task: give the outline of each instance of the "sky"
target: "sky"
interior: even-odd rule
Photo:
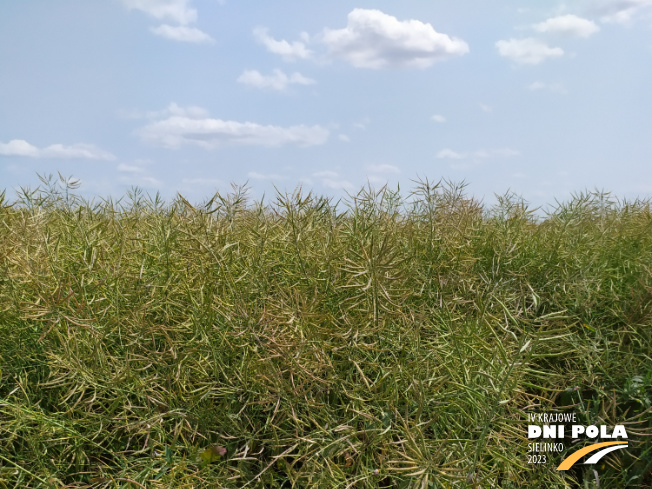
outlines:
[[[407,194],[417,180],[466,182],[468,195],[492,206],[498,194],[515,193],[535,208],[569,200],[572,194],[598,188],[628,200],[652,197],[652,0],[497,1],[475,0],[386,1],[210,0],[26,0],[0,3],[0,187],[11,198],[20,189],[39,185],[38,175],[59,174],[79,179],[83,197],[120,197],[134,187],[171,199],[178,193],[196,204],[246,182],[252,199],[273,199],[277,192],[309,191],[339,199],[368,186],[379,188],[386,184]]]

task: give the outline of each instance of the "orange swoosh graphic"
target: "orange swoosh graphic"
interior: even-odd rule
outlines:
[[[576,462],[582,457],[587,454],[594,451],[604,447],[615,445],[626,445],[628,442],[605,442],[593,444],[585,447],[575,452],[564,460],[557,468],[558,471],[563,470],[568,470]]]

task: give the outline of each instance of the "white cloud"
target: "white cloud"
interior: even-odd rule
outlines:
[[[123,4],[130,10],[134,9],[139,10],[159,20],[170,20],[178,23],[184,25],[197,21],[197,11],[189,6],[190,0],[122,0]]]
[[[174,41],[194,43],[215,43],[214,39],[206,33],[195,27],[188,26],[197,21],[197,10],[189,6],[191,0],[122,0],[123,4],[130,10],[139,10],[156,19],[162,21],[170,21],[178,23],[180,25],[174,25],[162,24],[157,27],[151,27],[150,31],[156,35]]]
[[[438,61],[454,56],[466,54],[469,50],[467,43],[462,40],[437,32],[430,24],[415,20],[400,21],[395,17],[386,14],[378,10],[354,9],[347,16],[347,27],[335,30],[325,29],[322,39],[333,56],[343,59],[355,67],[375,69],[390,67],[407,67],[426,68]]]
[[[189,27],[184,25],[176,26],[172,26],[164,24],[154,28],[150,28],[151,32],[162,37],[175,41],[195,43],[214,43],[214,39],[209,35],[194,27]]]
[[[12,140],[8,143],[0,143],[0,155],[11,156],[24,156],[38,158],[40,155],[40,150],[36,147],[30,144],[24,140]]]
[[[536,91],[545,90],[556,93],[561,93],[566,94],[567,92],[566,88],[562,84],[558,83],[545,83],[540,81],[536,81],[527,86],[530,91]]]
[[[571,14],[570,14],[547,19],[547,20],[541,23],[535,25],[534,29],[539,32],[546,33],[555,33],[566,34],[586,38],[598,32],[600,29],[598,25],[591,21]]]
[[[388,164],[372,164],[365,166],[368,171],[379,173],[392,173],[396,174],[401,173],[400,169],[398,167]]]
[[[492,112],[492,107],[482,103],[480,103],[480,107],[482,111],[487,112]]]
[[[228,144],[271,146],[279,146],[291,144],[306,146],[325,144],[329,136],[329,131],[318,125],[310,126],[300,125],[285,127],[270,125],[263,125],[251,122],[240,122],[210,118],[206,116],[200,117],[191,117],[187,115],[171,115],[164,119],[150,123],[136,132],[143,140],[152,144],[168,148],[177,148],[186,144],[196,145],[208,149],[213,149]],[[177,106],[175,110],[184,111]]]
[[[600,19],[602,22],[609,23],[629,24],[640,12],[649,7],[652,7],[652,0],[614,0],[600,6],[596,9],[602,12],[603,14]]]
[[[67,146],[60,144],[54,144],[44,148],[40,149],[24,140],[18,140],[14,139],[6,143],[0,143],[0,155],[9,156],[19,156],[35,158],[77,159],[112,160],[116,157],[108,152],[100,149],[93,145],[80,143]]]
[[[253,31],[256,38],[266,47],[269,52],[282,56],[283,59],[287,61],[293,61],[297,59],[307,59],[311,57],[312,53],[306,46],[304,42],[297,41],[290,43],[284,40],[277,41],[269,35],[267,29],[258,27]],[[302,35],[303,40],[307,39],[307,36]]]
[[[148,115],[151,117],[155,118],[168,115],[185,117],[190,118],[199,119],[208,117],[208,111],[202,107],[194,106],[188,106],[184,107],[180,106],[173,102],[167,108],[160,112],[150,112]]]
[[[446,118],[443,115],[435,114],[432,117],[431,115],[431,120],[438,123],[442,123],[446,122]]]
[[[467,157],[467,155],[466,154],[457,152],[448,148],[446,148],[441,150],[437,153],[436,157],[440,159],[463,159]]]
[[[256,70],[245,70],[236,81],[257,88],[265,89],[268,88],[275,90],[282,91],[286,89],[289,84],[309,85],[316,83],[313,79],[308,78],[297,72],[293,73],[289,76],[279,69],[275,69],[271,75],[264,75]]]
[[[501,40],[495,44],[501,56],[507,57],[518,63],[533,64],[538,64],[547,59],[561,56],[565,53],[561,48],[557,47],[551,48],[542,42],[532,38],[527,38],[523,39],[511,39],[507,41]]]
[[[338,137],[339,140],[345,142],[350,142],[350,137],[344,134],[339,134]]]

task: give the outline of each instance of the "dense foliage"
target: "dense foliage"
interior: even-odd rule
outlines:
[[[368,188],[340,203],[299,191],[268,203],[247,201],[243,187],[194,206],[180,196],[171,204],[133,189],[122,201],[87,202],[75,195],[72,181],[44,178],[41,189],[21,191],[15,201],[0,198],[0,487],[82,488],[303,487],[400,488],[649,487],[652,482],[652,215],[648,202],[618,202],[601,193],[580,193],[540,218],[515,196],[502,196],[498,205],[488,209],[464,195],[463,186],[418,181],[410,194]],[[527,464],[527,412],[573,411],[584,424],[625,424],[630,437],[628,449],[613,452],[597,467],[580,464],[567,473],[554,470],[563,453],[544,466]]]

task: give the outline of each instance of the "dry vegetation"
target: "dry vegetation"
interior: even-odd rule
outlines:
[[[194,207],[180,196],[169,204],[135,189],[121,201],[85,202],[75,194],[72,181],[44,178],[41,189],[20,191],[15,201],[0,200],[0,487],[85,488],[295,487],[300,488],[524,488],[598,487],[593,469],[581,464],[568,473],[527,464],[527,412],[571,410],[586,424],[626,424],[631,446],[607,456],[599,470],[599,488],[650,487],[652,467],[652,216],[648,202],[614,202],[601,193],[580,194],[539,220],[520,200],[507,195],[491,210],[466,197],[461,186],[418,181],[409,196],[388,190],[364,190],[344,204],[297,191],[266,204],[247,201],[242,187]]]

